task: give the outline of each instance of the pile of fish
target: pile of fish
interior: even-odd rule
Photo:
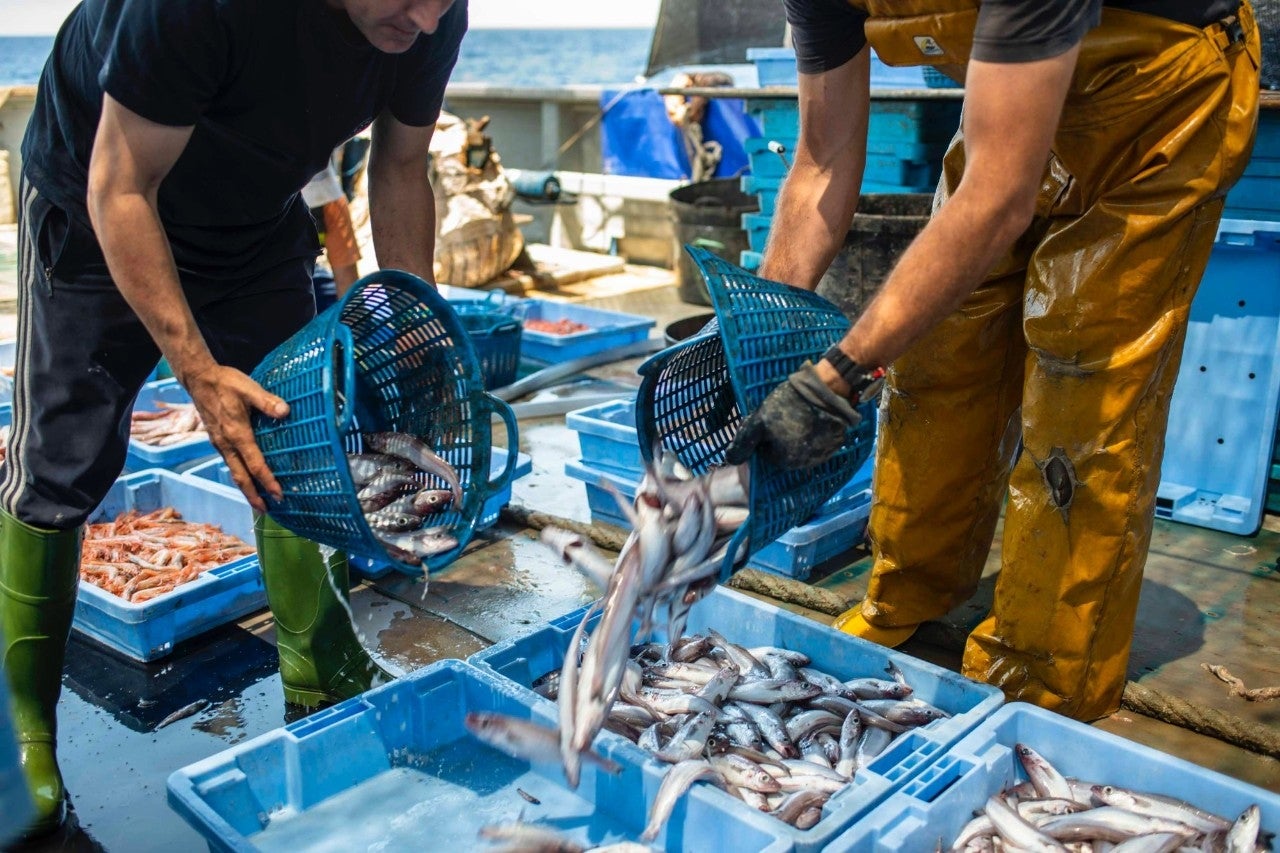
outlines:
[[[424,558],[452,550],[459,544],[448,527],[429,525],[431,518],[461,505],[463,498],[459,475],[453,467],[419,438],[405,433],[378,432],[361,434],[364,452],[347,454],[347,460],[365,522],[391,558],[408,565],[421,565]],[[431,479],[445,483],[446,489],[431,483]]]
[[[131,439],[154,446],[168,446],[190,441],[210,438],[193,403],[171,403],[160,401],[158,410],[133,411],[131,421]]]
[[[1255,803],[1233,820],[1204,811],[1182,800],[1065,777],[1042,756],[1025,744],[1017,744],[1014,750],[1029,780],[993,795],[978,814],[951,844],[952,851],[1091,851],[1095,853],[1169,853],[1173,851],[1225,851],[1229,853],[1252,853],[1271,849],[1269,841],[1260,837],[1261,812]]]
[[[194,579],[204,572],[255,552],[253,546],[211,524],[187,522],[174,507],[165,507],[145,514],[131,509],[112,521],[87,525],[82,548],[80,575],[82,579],[130,602],[141,603],[171,591],[178,586]]]
[[[555,335],[568,335],[590,330],[592,327],[586,324],[570,320],[566,318],[555,321],[551,321],[534,318],[523,320],[523,327],[528,330]]]
[[[649,635],[656,615],[665,609],[668,637],[682,637],[691,606],[715,586],[731,539],[748,515],[748,466],[720,466],[696,478],[670,454],[655,454],[661,461],[658,466],[649,465],[632,504],[615,491],[619,507],[628,516],[633,528],[613,566],[578,535],[548,526],[541,539],[605,590],[603,597],[583,617],[570,648],[576,650],[596,612],[603,613],[580,661],[575,653],[567,655],[559,680],[559,715],[562,760],[569,785],[577,787],[580,757],[604,726],[624,680],[632,637],[633,620],[640,619],[640,637]],[[737,559],[746,556],[743,547]]]
[[[708,780],[752,806],[802,830],[819,822],[826,801],[851,783],[857,771],[882,753],[903,732],[950,716],[945,711],[913,697],[913,689],[891,663],[882,677],[870,676],[844,680],[811,666],[809,658],[801,652],[775,647],[743,648],[713,631],[685,637],[672,644],[643,644],[632,648],[617,700],[610,709],[604,727],[633,741],[660,760],[672,763],[654,804],[644,839],[654,839],[680,796],[695,781]]]

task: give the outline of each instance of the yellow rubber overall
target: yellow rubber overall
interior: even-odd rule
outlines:
[[[967,640],[963,674],[1000,687],[1010,699],[1026,701],[1087,721],[1119,708],[1153,520],[1171,394],[1178,371],[1190,306],[1212,249],[1226,191],[1238,179],[1252,150],[1257,114],[1259,40],[1248,4],[1239,13],[1246,39],[1233,45],[1218,24],[1203,30],[1154,16],[1107,8],[1084,42],[1045,176],[1033,224],[998,267],[955,313],[893,364],[882,402],[870,528],[875,562],[866,600],[836,623],[855,634],[901,642],[920,622],[939,617],[974,594],[1006,499],[1002,565],[992,610]],[[947,154],[937,202],[946,201],[964,170],[964,140],[958,135]],[[934,19],[971,24],[970,14]]]

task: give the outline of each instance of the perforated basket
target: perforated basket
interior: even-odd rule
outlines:
[[[457,311],[460,322],[470,338],[480,363],[485,389],[491,390],[513,384],[519,369],[523,325],[509,314],[498,311],[477,309],[462,303],[452,303]]]
[[[281,421],[256,414],[253,419],[255,437],[285,494],[281,502],[269,502],[270,515],[281,525],[302,536],[357,556],[387,561],[388,556],[363,519],[345,454],[363,450],[361,433],[383,431],[403,432],[419,437],[457,470],[464,494],[461,505],[431,519],[430,525],[450,528],[459,546],[423,561],[430,569],[440,568],[452,561],[470,540],[487,498],[508,486],[518,458],[514,452],[497,478],[490,481],[491,416],[496,413],[505,423],[511,447],[518,444],[517,424],[511,408],[485,392],[475,349],[451,305],[420,278],[398,271],[381,271],[359,280],[338,303],[324,312],[265,358],[252,375],[263,387],[287,400],[291,413]],[[424,487],[446,488],[444,481],[423,474]]]
[[[719,324],[655,355],[639,367],[642,379],[637,399],[637,424],[641,449],[648,460],[656,443],[675,453],[687,467],[698,474],[720,463],[743,418],[806,360],[815,361],[847,332],[850,323],[836,306],[816,294],[754,276],[705,250],[685,246],[706,281]],[[754,553],[811,517],[816,509],[847,483],[870,456],[875,440],[875,400],[857,407],[863,421],[847,433],[844,447],[827,462],[797,470],[783,470],[757,455],[750,462],[750,515],[730,544],[722,573],[725,578],[733,571],[733,558],[745,540],[747,554]]]

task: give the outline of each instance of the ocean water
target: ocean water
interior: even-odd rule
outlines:
[[[553,87],[576,84],[628,84],[644,72],[648,57],[651,30],[647,29],[608,29],[536,30],[493,29],[470,31],[464,39],[458,64],[451,79],[458,82],[476,82],[533,87]],[[36,84],[53,42],[53,36],[18,37],[0,36],[0,85]]]

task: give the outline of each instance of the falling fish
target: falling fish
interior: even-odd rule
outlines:
[[[560,757],[559,733],[554,729],[543,726],[531,721],[491,712],[473,712],[466,713],[464,724],[468,731],[484,742],[513,757],[532,762],[557,762]],[[607,772],[614,774],[621,772],[621,766],[614,761],[588,750],[583,752],[584,757],[597,764]]]

